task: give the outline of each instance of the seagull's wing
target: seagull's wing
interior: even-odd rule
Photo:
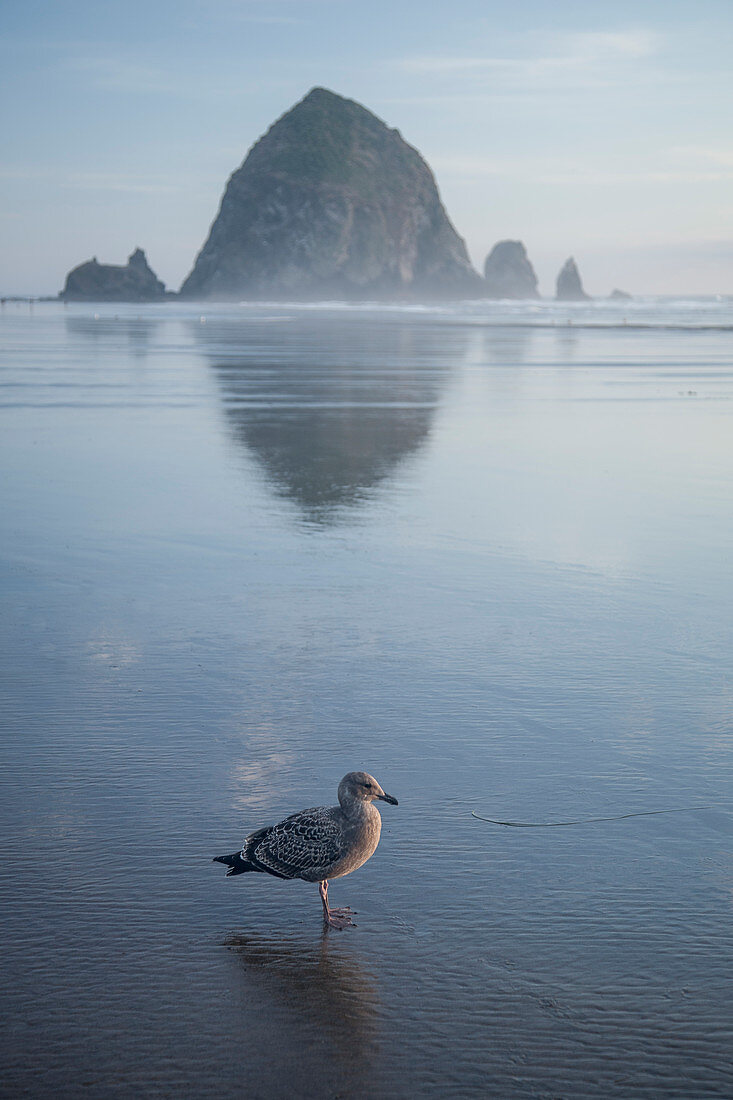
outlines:
[[[256,868],[282,878],[296,878],[318,869],[326,869],[343,856],[345,844],[343,831],[331,808],[319,807],[295,814],[276,825],[259,830],[246,838],[242,850],[242,858],[253,864]]]

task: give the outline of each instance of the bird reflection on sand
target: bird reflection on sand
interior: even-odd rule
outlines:
[[[324,934],[317,945],[278,940],[245,934],[231,934],[224,942],[244,967],[248,982],[254,983],[262,994],[271,996],[280,1006],[285,1006],[298,1028],[297,1035],[302,1038],[301,1024],[305,1023],[320,1039],[329,1041],[336,1056],[350,1062],[350,1070],[357,1079],[364,1073],[376,1052],[380,1003],[376,979],[349,951],[336,945]],[[278,1035],[278,1043],[287,1044],[287,1035]]]

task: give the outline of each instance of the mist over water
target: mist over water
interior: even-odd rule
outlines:
[[[2,889],[4,904],[3,1057],[8,1095],[175,1096],[727,1097],[733,1092],[731,779],[733,467],[733,305],[723,298],[609,303],[465,303],[434,307],[128,306],[6,305],[0,315],[3,587]],[[235,849],[246,832],[306,806],[332,802],[342,774],[365,767],[400,801],[383,809],[382,844],[365,868],[332,884],[331,902],[358,910],[356,931],[323,935],[317,888],[253,875],[227,881],[210,856]],[[642,815],[556,828],[509,828],[472,817],[533,824]]]

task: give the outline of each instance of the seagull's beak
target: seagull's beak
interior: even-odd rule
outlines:
[[[398,800],[392,796],[383,792],[376,797],[380,800],[383,800],[393,805],[398,805]]]

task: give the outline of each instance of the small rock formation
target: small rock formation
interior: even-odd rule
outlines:
[[[556,289],[556,300],[563,301],[576,301],[589,300],[590,296],[585,293],[577,266],[572,256],[566,261],[557,278]]]
[[[67,301],[102,301],[139,302],[160,300],[166,296],[165,287],[150,268],[143,250],[138,248],[129,256],[127,266],[120,266],[100,264],[95,257],[73,269],[67,276],[65,286],[59,297]]]
[[[615,300],[632,300],[632,295],[620,289],[615,288],[610,295],[610,299]]]
[[[484,277],[486,281],[488,297],[493,298],[526,299],[539,297],[537,288],[538,280],[531,263],[528,258],[524,244],[519,241],[505,240],[497,243],[487,257],[484,266]]]
[[[323,88],[314,88],[265,133],[229,180],[210,233],[179,293],[187,298],[230,299],[249,298],[295,299],[484,296],[484,283],[471,265],[465,245],[448,219],[431,172],[419,153],[365,107]]]

